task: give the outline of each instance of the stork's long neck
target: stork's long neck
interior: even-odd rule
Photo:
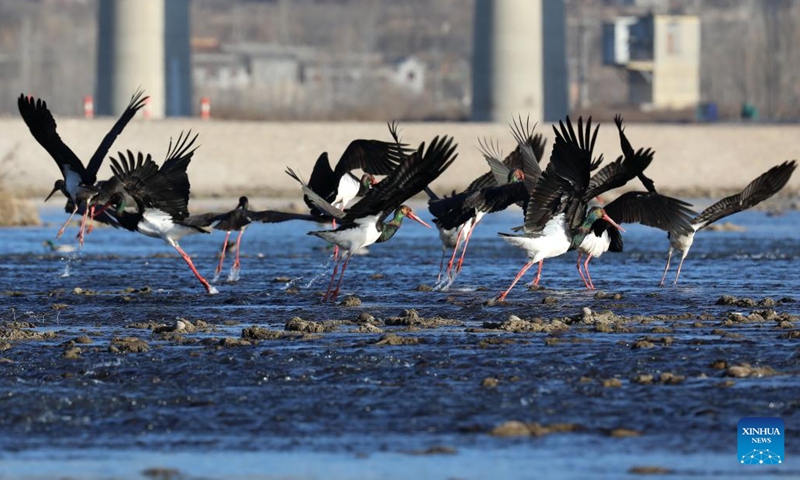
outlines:
[[[591,233],[593,224],[596,219],[586,217],[581,224],[572,231],[571,248],[572,249],[579,247],[586,237],[588,235]]]
[[[371,182],[367,179],[362,179],[357,181],[359,186],[358,191],[356,196],[361,197],[363,197],[369,191],[371,187]]]
[[[378,227],[381,229],[381,234],[379,238],[376,243],[379,243],[387,241],[393,237],[402,224],[404,216],[401,212],[397,211],[391,221],[383,223]]]

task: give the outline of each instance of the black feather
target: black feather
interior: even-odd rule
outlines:
[[[700,229],[720,219],[732,214],[752,207],[774,195],[786,185],[797,166],[793,159],[773,167],[749,183],[741,192],[723,199],[710,206],[698,215],[692,222]]]

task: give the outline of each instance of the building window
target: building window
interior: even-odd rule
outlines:
[[[666,53],[669,55],[677,55],[681,53],[681,45],[680,36],[681,32],[680,25],[676,23],[672,23],[667,25],[666,40]]]

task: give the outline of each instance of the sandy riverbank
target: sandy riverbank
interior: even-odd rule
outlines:
[[[320,123],[208,121],[193,119],[172,119],[160,121],[134,120],[117,140],[112,151],[129,149],[150,152],[160,161],[164,157],[170,137],[189,129],[200,134],[201,146],[189,170],[193,195],[197,197],[237,196],[241,193],[262,197],[292,196],[297,194],[296,184],[283,172],[288,164],[308,176],[317,157],[323,151],[328,151],[333,161],[338,158],[351,140],[358,138],[389,139],[385,123]],[[800,125],[695,125],[629,124],[626,131],[634,147],[652,147],[657,153],[649,172],[661,190],[685,196],[717,196],[740,189],[759,174],[782,161],[800,156]],[[457,162],[434,186],[441,191],[463,188],[470,180],[487,170],[477,146],[477,139],[484,136],[498,138],[504,153],[511,151],[513,141],[506,125],[478,123],[401,123],[402,138],[414,146],[439,134],[453,135],[459,145]],[[54,163],[35,141],[19,118],[0,119],[0,158],[7,188],[17,195],[38,197],[47,193],[59,175]],[[58,119],[60,135],[82,159],[88,159],[113,121],[110,117],[94,120]],[[610,161],[620,154],[618,138],[613,122],[601,125],[597,149]],[[785,191],[797,193],[800,189],[800,176],[795,175]],[[553,135],[551,125],[541,125],[538,130],[546,133],[551,143]],[[111,175],[107,163],[101,171],[100,178]]]

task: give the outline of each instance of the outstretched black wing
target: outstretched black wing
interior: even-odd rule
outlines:
[[[426,151],[424,142],[416,152],[406,157],[394,171],[377,184],[359,201],[348,210],[342,220],[343,225],[352,224],[359,219],[378,214],[381,221],[410,197],[420,192],[446,170],[458,155],[454,153],[456,147],[453,143],[453,138],[446,136],[440,137],[436,136],[431,142]]]
[[[538,166],[544,155],[546,140],[541,134],[534,134],[535,124],[531,125],[529,118],[525,120],[525,124],[520,117],[510,125],[512,134],[517,142],[517,147],[507,156],[503,159],[502,164],[509,172],[515,169],[525,169],[527,161],[533,158]],[[508,173],[504,182],[499,182],[502,171],[498,171],[493,167],[491,171],[473,180],[465,191],[477,190],[489,186],[501,185],[508,182]],[[499,159],[501,153],[498,146],[490,140],[479,139],[479,148],[484,157],[488,162],[491,158]],[[539,178],[537,174],[535,181]]]
[[[247,214],[252,221],[256,221],[264,223],[278,223],[293,220],[316,221],[320,221],[320,218],[312,215],[288,212],[265,210],[263,211],[248,211]]]
[[[353,170],[360,169],[367,173],[375,175],[388,175],[396,168],[402,158],[410,152],[404,145],[396,142],[386,142],[375,140],[365,140],[361,139],[352,141],[342,155],[334,170],[337,179],[343,175]]]
[[[525,184],[520,181],[503,185],[486,187],[476,192],[469,193],[460,204],[454,205],[445,215],[437,216],[440,226],[447,229],[451,229],[461,225],[474,216],[477,211],[485,214],[499,212],[516,203],[527,203],[528,194]],[[449,200],[458,196],[445,199]]]
[[[587,188],[583,196],[583,201],[587,202],[600,195],[615,188],[621,187],[641,173],[643,170],[649,166],[653,159],[654,153],[651,149],[641,149],[629,156],[620,157],[616,160],[600,169],[596,174],[591,177]]]
[[[188,166],[193,157],[194,153],[199,146],[195,146],[198,134],[191,136],[191,131],[181,133],[175,143],[170,139],[167,155],[160,171],[173,188],[158,201],[170,203],[170,208],[180,209],[182,216],[176,217],[179,221],[188,216],[188,200],[190,192],[190,185],[187,172]],[[186,205],[182,202],[185,197]]]
[[[312,215],[318,218],[325,216],[329,216],[338,219],[344,218],[345,214],[343,211],[335,207],[326,199],[312,189],[303,179],[300,175],[287,166],[286,173],[300,184],[304,194],[304,198],[312,209]]]
[[[189,141],[189,135],[181,135],[175,143],[170,143],[168,156],[161,168],[156,165],[149,154],[145,157],[141,152],[135,155],[129,150],[126,155],[119,153],[119,159],[111,157],[111,168],[113,173],[122,183],[125,194],[135,199],[137,204],[144,208],[157,209],[169,214],[174,220],[179,221],[183,220],[189,216],[188,208],[189,186],[188,176],[186,170],[195,150],[193,146],[196,135]]]
[[[157,188],[171,188],[159,171],[158,166],[149,154],[146,156],[140,152],[136,155],[128,149],[127,154],[118,151],[118,158],[110,157],[111,167],[112,172],[121,185],[126,198],[132,198],[139,207],[140,213],[147,207],[153,205],[154,201],[151,196],[152,191]]]
[[[149,97],[143,97],[144,91],[140,89],[133,94],[129,103],[125,110],[117,121],[105,136],[95,152],[90,159],[86,167],[87,175],[91,177],[95,177],[101,166],[104,159],[117,137],[124,129],[137,112],[144,106]]]
[[[573,228],[582,221],[586,207],[583,197],[589,184],[590,174],[593,167],[592,154],[596,140],[599,126],[595,128],[592,134],[590,117],[584,128],[583,119],[579,116],[576,133],[568,116],[565,124],[559,121],[559,127],[554,126],[556,138],[552,149],[550,162],[531,193],[525,219],[525,232],[535,232],[544,227],[550,219],[559,214],[564,214],[568,227]]]
[[[318,158],[315,164],[310,178],[308,184],[309,188],[323,198],[330,202],[335,199],[340,177],[336,176],[330,164],[327,152],[323,152]],[[304,195],[304,201],[308,206],[312,214],[319,215],[323,215],[322,211],[318,209],[308,195]]]
[[[720,219],[740,211],[750,208],[772,196],[783,188],[789,180],[797,165],[793,159],[772,168],[749,183],[741,192],[723,199],[710,206],[698,215],[693,222],[698,230]]]
[[[695,214],[690,204],[681,200],[651,192],[627,192],[603,207],[609,217],[618,223],[638,223],[670,232],[685,234],[692,232],[692,219]]]
[[[621,147],[623,154],[626,159],[635,156],[634,150],[627,138],[624,132],[623,121],[621,115],[616,115],[614,119],[616,125],[618,129]],[[642,172],[637,173],[637,176],[648,192],[656,192],[654,182]]]
[[[18,109],[24,121],[35,139],[50,155],[58,165],[63,174],[63,166],[67,165],[73,171],[80,175],[82,182],[88,185],[93,185],[97,179],[92,175],[88,175],[83,163],[75,154],[62,140],[57,132],[57,125],[45,101],[20,94],[18,101]]]

